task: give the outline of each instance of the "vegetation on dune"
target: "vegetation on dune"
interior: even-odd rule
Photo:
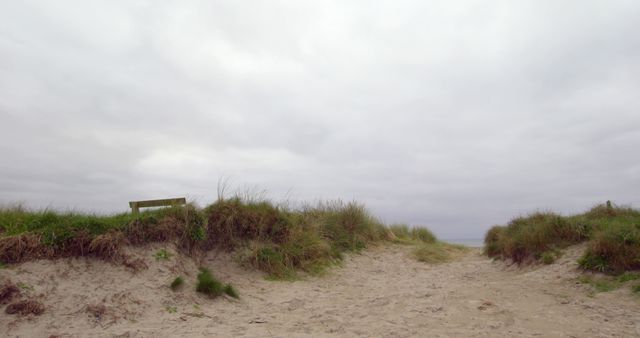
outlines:
[[[275,205],[269,201],[237,197],[220,199],[201,210],[192,204],[145,211],[136,216],[126,213],[106,216],[92,215],[71,212],[61,213],[50,210],[31,211],[21,207],[0,208],[0,263],[10,264],[35,259],[74,256],[91,256],[115,262],[125,262],[126,258],[121,251],[123,244],[142,245],[147,243],[171,241],[177,243],[178,249],[188,254],[209,250],[234,251],[242,264],[266,272],[270,277],[278,279],[295,279],[300,271],[317,274],[340,261],[343,253],[359,251],[371,244],[383,241],[435,246],[430,251],[447,250],[428,229],[396,225],[387,227],[358,203],[326,202],[295,209]],[[155,253],[156,260],[169,260],[172,254],[163,249]]]
[[[33,259],[78,256],[93,256],[113,261],[122,261],[124,257],[119,250],[126,242],[135,245],[172,240],[176,239],[182,248],[191,249],[198,240],[188,234],[188,229],[202,225],[200,213],[193,205],[186,205],[147,211],[135,216],[128,214],[121,214],[105,216],[80,214],[73,212],[59,213],[51,210],[31,211],[20,207],[0,208],[0,263],[15,263]]]
[[[461,245],[452,244],[441,242],[437,242],[426,245],[420,245],[412,252],[418,261],[434,264],[444,263],[451,261],[465,253],[470,249]]]
[[[578,278],[578,282],[589,285],[594,293],[597,292],[607,292],[615,290],[629,284],[629,283],[640,279],[640,272],[627,272],[615,277],[604,275],[585,274]],[[631,283],[631,291],[635,293],[635,289],[639,284],[635,284]]]
[[[224,284],[215,278],[209,270],[205,268],[201,268],[197,278],[196,291],[207,295],[213,298],[226,294],[231,297],[235,298],[239,298],[238,294],[234,288],[229,284]]]
[[[435,235],[430,231],[426,228],[418,227],[411,228],[404,224],[394,224],[389,226],[389,230],[393,236],[393,241],[401,243],[405,243],[412,244],[417,242],[420,243],[436,243],[437,239]]]
[[[155,259],[158,261],[165,261],[170,259],[173,255],[165,249],[161,249],[154,254]]]
[[[510,259],[519,264],[528,261],[541,261],[547,264],[552,263],[559,255],[559,250],[569,245],[588,241],[586,252],[579,262],[582,269],[614,274],[618,274],[628,271],[640,269],[640,211],[631,208],[615,206],[608,202],[607,204],[599,205],[582,214],[567,217],[552,213],[535,213],[526,217],[520,217],[513,220],[506,226],[495,226],[488,231],[485,237],[485,252],[488,256],[505,259]]]

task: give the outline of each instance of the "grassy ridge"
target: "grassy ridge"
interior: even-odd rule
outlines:
[[[558,250],[575,243],[588,242],[588,248],[585,254],[579,261],[581,267],[585,269],[614,274],[619,274],[625,271],[640,269],[640,211],[630,208],[616,206],[608,203],[596,206],[584,213],[567,217],[552,213],[535,213],[528,216],[514,219],[505,226],[495,226],[488,231],[485,237],[485,253],[491,257],[510,259],[517,263],[541,260],[548,264],[557,256]]]
[[[191,253],[212,250],[235,251],[242,264],[262,270],[274,278],[282,279],[295,278],[298,272],[318,273],[340,260],[344,252],[358,251],[377,241],[436,244],[436,237],[427,229],[410,229],[406,226],[387,227],[359,204],[338,202],[326,203],[294,209],[277,206],[270,201],[235,198],[221,199],[203,209],[190,205],[146,211],[137,216],[126,213],[107,216],[90,215],[70,212],[63,213],[47,210],[36,212],[19,207],[0,208],[0,263],[15,263],[34,259],[73,256],[91,256],[114,261],[126,261],[120,249],[124,244],[139,245],[152,242],[175,241],[184,252]]]

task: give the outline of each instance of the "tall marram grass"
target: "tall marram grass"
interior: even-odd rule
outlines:
[[[262,270],[272,277],[282,279],[296,278],[298,272],[319,273],[340,260],[345,252],[358,251],[374,243],[385,241],[399,242],[436,243],[436,237],[427,229],[402,226],[387,227],[362,205],[355,202],[326,202],[295,209],[276,205],[266,199],[233,197],[228,199],[221,196],[217,201],[202,209],[193,205],[181,206],[145,211],[136,216],[126,213],[104,216],[69,212],[63,213],[50,210],[31,211],[21,207],[0,208],[0,263],[15,263],[33,259],[72,256],[92,256],[114,261],[122,261],[124,257],[120,249],[124,244],[141,245],[152,242],[175,241],[180,249],[189,254],[200,251],[221,250],[236,252],[242,264]]]
[[[485,237],[485,253],[491,257],[510,259],[517,263],[540,260],[546,254],[575,243],[588,242],[588,247],[586,252],[579,262],[584,269],[616,274],[629,270],[640,269],[640,211],[626,207],[619,207],[609,203],[596,206],[584,213],[567,217],[552,213],[535,213],[528,216],[514,219],[505,226],[495,226],[488,231]]]
[[[411,228],[405,224],[394,224],[389,226],[389,230],[392,236],[394,241],[402,243],[412,243],[416,242],[429,243],[435,243],[437,240],[436,236],[428,229],[423,227],[415,227]]]
[[[210,212],[209,231],[219,236],[216,242],[222,242],[227,249],[241,247],[240,258],[244,263],[264,271],[277,278],[294,278],[297,270],[313,273],[318,273],[339,260],[344,252],[361,250],[371,243],[383,239],[387,229],[361,205],[353,202],[348,203],[336,202],[319,204],[313,207],[307,207],[295,211],[279,208],[267,202],[244,202],[237,199],[220,200],[214,204],[210,210],[215,210],[232,208],[234,227],[242,230],[230,231],[226,220],[221,222],[219,215]]]

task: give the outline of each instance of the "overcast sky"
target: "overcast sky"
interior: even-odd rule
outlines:
[[[129,200],[186,196],[204,205],[215,201],[218,179],[229,178],[236,189],[265,190],[273,200],[310,201],[336,199],[361,201],[385,221],[428,226],[442,238],[478,238],[491,226],[532,211],[549,209],[564,213],[578,212],[605,200],[640,207],[640,1],[616,1],[486,1],[474,0],[452,1],[88,1],[3,1],[0,5],[0,203],[21,202],[29,206],[101,212],[125,211]]]

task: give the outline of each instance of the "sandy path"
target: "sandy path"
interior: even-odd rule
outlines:
[[[292,282],[265,281],[260,274],[240,269],[228,256],[209,257],[205,262],[220,279],[234,284],[242,297],[239,301],[224,299],[209,300],[192,292],[197,266],[188,259],[174,256],[169,262],[156,262],[151,256],[156,248],[135,251],[140,257],[147,257],[148,269],[135,274],[125,268],[94,261],[77,260],[32,262],[0,271],[5,277],[33,286],[32,295],[41,294],[48,310],[40,317],[19,319],[0,313],[0,330],[10,336],[36,337],[61,336],[132,336],[151,337],[174,336],[322,337],[326,336],[347,337],[364,336],[373,337],[640,337],[640,299],[631,296],[628,289],[588,296],[585,286],[576,284],[575,258],[581,248],[573,248],[556,264],[522,270],[511,268],[483,257],[475,250],[457,262],[433,266],[417,262],[409,256],[410,247],[384,246],[347,257],[342,267],[334,269],[327,276]],[[178,274],[186,275],[190,285],[175,294],[165,286]],[[107,312],[98,318],[86,312],[86,304],[106,304]]]

